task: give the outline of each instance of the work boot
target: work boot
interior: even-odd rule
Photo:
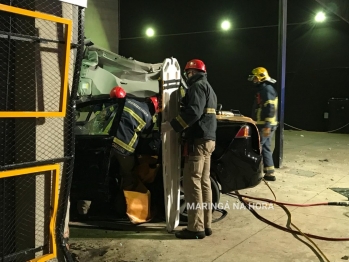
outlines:
[[[175,235],[177,238],[186,239],[201,239],[205,238],[205,231],[197,231],[199,232],[190,231],[186,229],[183,230],[175,233]]]
[[[275,181],[276,179],[276,177],[272,174],[274,173],[267,173],[264,175],[264,179],[268,181]]]
[[[210,228],[205,228],[205,235],[208,236],[212,235],[212,229]]]

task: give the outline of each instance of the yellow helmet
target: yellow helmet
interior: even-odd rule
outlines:
[[[252,75],[249,75],[248,80],[251,81],[256,77],[258,81],[259,82],[268,81],[275,84],[276,80],[272,79],[269,75],[267,70],[263,67],[257,67],[252,70]]]

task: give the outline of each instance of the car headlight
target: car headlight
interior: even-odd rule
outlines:
[[[87,96],[92,95],[92,80],[90,79],[80,79],[78,91],[78,95],[81,96]]]

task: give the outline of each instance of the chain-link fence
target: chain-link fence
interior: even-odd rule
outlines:
[[[0,0],[0,199],[0,261],[26,261],[44,256],[48,259],[56,254],[70,261],[70,255],[66,248],[64,238],[69,236],[66,225],[66,214],[73,168],[74,142],[74,103],[78,86],[84,39],[83,26],[84,9],[58,0]]]

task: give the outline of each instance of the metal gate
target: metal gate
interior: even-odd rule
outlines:
[[[79,83],[80,68],[83,52],[84,35],[83,31],[84,9],[58,0],[0,0],[0,262],[15,261],[45,261],[61,256],[70,261],[70,257],[63,240],[67,236],[66,217],[74,160],[74,103]]]

